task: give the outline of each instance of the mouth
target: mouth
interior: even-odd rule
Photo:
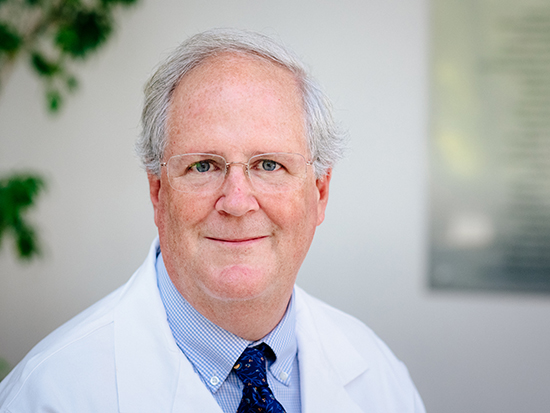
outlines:
[[[256,237],[234,238],[226,238],[206,237],[206,239],[213,241],[218,242],[230,245],[239,245],[250,244],[264,239],[268,237],[266,236],[254,236]]]

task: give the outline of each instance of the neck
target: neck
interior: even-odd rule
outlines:
[[[177,290],[189,304],[210,321],[220,327],[246,340],[255,341],[262,339],[275,328],[285,315],[293,290],[295,277],[284,285],[279,285],[251,298],[240,297],[240,299],[220,298],[213,295],[203,288],[199,288],[193,283],[185,283],[186,277],[178,277],[178,273],[171,265],[170,260],[163,260],[168,275]]]
[[[214,300],[207,302],[194,301],[184,294],[182,294],[195,309],[212,322],[222,328],[240,337],[250,341],[256,341],[262,339],[275,328],[284,316],[289,303],[292,291],[283,299],[271,300],[254,299],[243,301],[222,301]]]

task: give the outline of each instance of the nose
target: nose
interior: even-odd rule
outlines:
[[[223,184],[221,197],[216,201],[216,210],[234,216],[242,216],[251,211],[255,211],[259,209],[259,205],[255,196],[250,180],[247,175],[245,163],[237,162],[227,163],[227,173]],[[232,169],[231,166],[237,166]]]

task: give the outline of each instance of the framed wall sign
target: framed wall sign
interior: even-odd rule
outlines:
[[[432,16],[430,172],[431,203],[430,216],[430,285],[434,288],[457,289],[484,289],[550,292],[550,0],[432,0]]]

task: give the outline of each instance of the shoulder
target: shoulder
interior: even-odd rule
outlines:
[[[297,312],[306,312],[308,321],[313,323],[318,332],[322,332],[329,331],[331,335],[335,334],[344,336],[352,343],[361,348],[374,346],[383,352],[389,351],[388,347],[384,343],[370,328],[357,318],[338,309],[310,295],[300,288],[296,287]]]
[[[59,408],[63,406],[69,411],[73,411],[79,404],[87,402],[79,389],[97,389],[99,384],[102,390],[114,387],[113,326],[113,313],[123,289],[118,289],[57,329],[37,344],[0,384],[0,412],[9,411],[36,411],[40,405],[54,405]],[[110,399],[109,394],[107,390],[104,395],[104,400]],[[106,406],[95,406],[101,411]],[[93,411],[89,407],[86,411]]]
[[[376,334],[360,320],[313,297],[296,286],[296,321],[299,352],[311,354],[303,354],[303,358],[318,359],[317,363],[310,363],[311,366],[320,365],[318,360],[324,360],[324,365],[339,378],[339,381],[356,404],[363,407],[365,411],[408,412],[423,413],[425,408],[405,366]]]
[[[128,338],[129,332],[138,329],[143,322],[141,318],[152,312],[162,313],[160,298],[155,296],[156,274],[154,267],[158,245],[158,238],[153,243],[143,264],[124,285],[96,303],[57,329],[36,345],[0,384],[0,413],[51,411],[105,412],[117,411],[117,378],[120,372],[115,366],[116,360],[116,343],[131,341],[127,346],[139,346],[141,340]],[[158,315],[150,323],[157,324],[162,315]],[[136,311],[141,309],[140,315],[136,317]]]

